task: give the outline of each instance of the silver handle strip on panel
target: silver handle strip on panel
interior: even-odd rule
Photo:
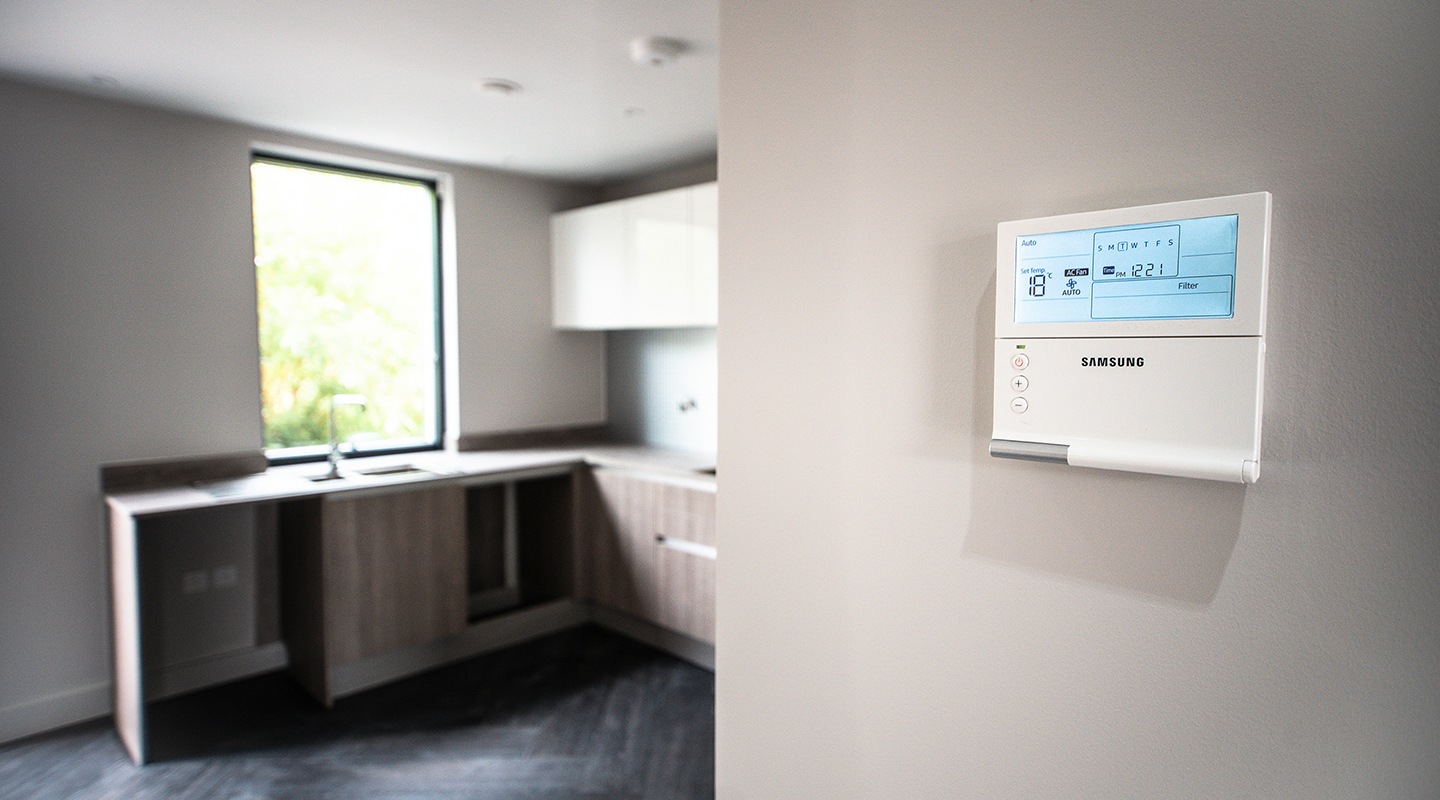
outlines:
[[[692,555],[713,560],[717,559],[717,551],[716,547],[666,536],[662,534],[657,534],[656,539],[660,546]]]
[[[1012,440],[992,439],[989,448],[989,455],[997,457],[1051,463],[1068,464],[1068,445],[1064,445]]]

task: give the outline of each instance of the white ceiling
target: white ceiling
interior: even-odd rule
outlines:
[[[414,155],[589,183],[624,178],[713,156],[716,148],[718,0],[316,0],[0,0],[0,73],[12,78]],[[638,66],[630,60],[629,42],[649,34],[685,40],[689,50],[665,67]],[[486,78],[509,78],[524,88],[511,97],[488,96],[475,86]]]

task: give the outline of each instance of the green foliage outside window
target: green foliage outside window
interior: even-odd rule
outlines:
[[[366,408],[340,407],[336,419],[341,440],[353,439],[367,447],[422,445],[438,441],[437,398],[438,351],[436,273],[437,236],[435,195],[428,184],[256,159],[251,166],[265,448],[270,450],[327,443],[330,396],[354,392],[368,397]]]

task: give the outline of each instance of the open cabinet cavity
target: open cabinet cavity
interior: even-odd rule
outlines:
[[[573,594],[573,478],[568,474],[497,483],[479,483],[465,487],[467,562],[467,617],[472,623],[517,607],[568,598]]]

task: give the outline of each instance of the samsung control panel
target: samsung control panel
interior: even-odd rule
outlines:
[[[1271,195],[1257,193],[1005,222],[998,225],[994,433],[990,452],[996,456],[1253,484],[1258,477]]]

